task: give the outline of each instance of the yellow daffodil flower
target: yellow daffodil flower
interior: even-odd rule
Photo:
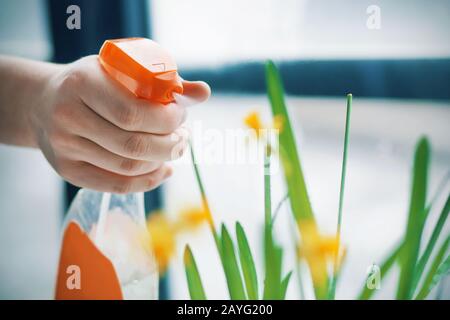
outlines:
[[[175,252],[175,246],[176,242],[175,239],[176,233],[171,222],[167,218],[164,214],[160,213],[155,213],[150,215],[149,219],[147,224],[151,239],[151,244],[152,250],[158,264],[159,269],[160,273],[164,273],[167,269],[171,258]]]
[[[325,236],[320,234],[314,224],[310,223],[303,223],[301,227],[302,241],[301,245],[298,246],[299,253],[299,257],[306,260],[310,266],[310,270],[314,283],[323,284],[327,281],[327,275],[322,272],[321,264],[325,261],[333,261],[336,253],[340,246],[336,236]],[[345,250],[341,249],[339,255],[338,265],[341,262],[345,253]]]
[[[183,230],[191,230],[197,228],[205,222],[210,220],[210,215],[208,211],[203,207],[189,207],[184,209],[180,212],[177,224],[178,229]]]
[[[247,127],[253,130],[258,138],[260,137],[261,131],[265,129],[265,127],[262,122],[259,113],[255,111],[252,112],[251,112],[244,118],[244,122]]]
[[[266,130],[273,129],[278,130],[280,133],[283,129],[284,125],[284,118],[280,115],[276,115],[273,119],[273,121],[272,126],[268,126],[263,123],[261,119],[260,114],[256,111],[252,111],[244,118],[244,122],[247,127],[253,130],[258,138],[260,138],[262,133]]]
[[[147,225],[150,235],[152,251],[158,263],[160,273],[163,274],[167,269],[171,259],[176,251],[176,238],[180,233],[193,230],[197,228],[210,219],[210,213],[202,207],[189,207],[182,210],[175,220],[170,220],[166,215],[161,212],[155,212],[150,214]]]

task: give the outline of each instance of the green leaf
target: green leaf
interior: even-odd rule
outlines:
[[[450,210],[450,195],[449,195],[443,208],[441,212],[438,220],[434,228],[431,236],[424,252],[420,258],[416,268],[413,287],[415,288],[419,282],[433,250],[435,246],[441,232],[447,220]],[[428,213],[430,211],[431,205],[427,209]]]
[[[202,200],[202,206],[203,204],[205,210],[210,214],[211,214],[211,212],[204,185],[201,176],[199,167],[198,167],[193,146],[191,141],[189,141],[190,153],[196,179],[196,181],[200,191]],[[212,217],[209,222],[211,231],[212,232],[219,255],[221,255],[221,251],[220,238],[218,234],[214,225],[214,220],[213,222]]]
[[[236,233],[239,251],[240,261],[244,277],[246,288],[248,298],[252,300],[258,300],[258,286],[256,269],[250,247],[244,230],[238,221],[236,224]]]
[[[205,294],[200,276],[198,270],[197,265],[191,250],[189,246],[187,245],[184,252],[184,258],[185,270],[190,296],[192,300],[205,300],[207,299]]]
[[[226,278],[230,296],[231,300],[242,300],[247,299],[245,292],[243,283],[237,259],[236,258],[234,247],[232,240],[224,224],[222,224],[221,232],[222,246],[222,254],[221,259]]]
[[[450,256],[447,256],[444,262],[442,262],[449,246],[450,241],[450,237],[447,237],[446,241],[442,245],[437,254],[422,285],[422,287],[415,299],[420,300],[425,299],[431,291],[435,285],[439,282],[442,276],[446,274],[450,271]]]
[[[395,247],[391,252],[389,256],[383,262],[380,267],[380,276],[381,280],[386,276],[388,272],[399,258],[400,253],[402,248],[402,244],[400,244]],[[362,290],[358,297],[359,300],[367,300],[371,298],[375,292],[377,290],[369,289],[367,286],[366,282],[364,282],[364,285]]]
[[[449,274],[450,274],[450,256],[447,256],[443,263],[440,265],[435,275],[434,276],[430,285],[430,292],[441,280],[441,279]]]
[[[281,117],[283,125],[280,135],[280,147],[283,151],[281,152],[282,162],[284,168],[288,189],[289,197],[294,215],[297,221],[300,219],[314,220],[314,217],[309,198],[297,149],[294,135],[285,103],[284,98],[284,92],[279,74],[276,67],[272,61],[268,61],[265,66],[266,72],[267,89],[273,115]]]
[[[287,289],[292,275],[292,271],[290,271],[283,279],[281,283],[281,299],[283,299],[284,300],[286,295]]]
[[[273,115],[282,119],[283,125],[279,135],[279,146],[281,162],[284,171],[292,212],[300,230],[303,223],[315,224],[315,219],[310,202],[297,148],[294,133],[290,121],[284,98],[284,92],[281,79],[275,64],[271,61],[266,61],[265,68],[266,80],[268,95]],[[323,283],[314,285],[315,294],[317,298],[322,299],[327,298],[328,286],[327,280]],[[315,272],[326,274],[327,270],[326,261],[324,260],[315,264]]]
[[[401,300],[410,299],[414,291],[413,284],[414,273],[419,253],[422,232],[427,213],[425,208],[427,189],[428,174],[429,154],[429,144],[427,138],[421,138],[418,143],[415,152],[413,174],[413,179],[409,211],[409,215],[403,249],[400,256],[400,264],[401,270],[397,293],[397,299]]]

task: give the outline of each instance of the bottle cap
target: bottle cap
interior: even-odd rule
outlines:
[[[165,104],[169,103],[174,101],[173,93],[183,94],[183,88],[181,80],[177,72],[177,65],[167,52],[162,47],[152,40],[144,38],[127,38],[123,39],[108,40],[104,42],[99,54],[99,59],[101,64],[108,74],[119,82],[138,97]]]

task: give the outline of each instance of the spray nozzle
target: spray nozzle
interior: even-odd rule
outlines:
[[[113,78],[119,82],[138,97],[165,104],[174,101],[173,93],[183,94],[183,88],[181,80],[177,72],[177,65],[167,52],[155,42],[149,39],[141,38],[126,38],[128,39],[106,40],[100,51],[99,56],[100,62],[108,74]]]

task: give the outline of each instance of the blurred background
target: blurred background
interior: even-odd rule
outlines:
[[[413,150],[416,140],[425,133],[430,139],[433,152],[430,175],[430,194],[436,193],[438,186],[450,169],[450,2],[446,0],[378,0],[284,0],[211,1],[205,0],[178,1],[174,0],[0,0],[0,53],[63,63],[97,52],[105,39],[135,36],[151,37],[170,51],[179,65],[181,75],[187,79],[208,81],[214,91],[208,103],[190,109],[189,124],[202,130],[192,130],[196,149],[218,153],[223,144],[215,138],[229,130],[243,128],[243,119],[249,111],[258,110],[269,123],[270,111],[265,92],[263,61],[270,58],[278,63],[288,95],[288,102],[313,207],[323,233],[334,233],[336,224],[345,115],[345,94],[351,91],[354,95],[343,225],[343,242],[348,248],[348,254],[336,298],[353,299],[364,283],[367,268],[378,263],[403,235],[406,222]],[[52,170],[39,151],[0,145],[0,299],[49,299],[53,297],[62,221],[66,208],[77,189],[64,183]],[[210,162],[200,164],[216,222],[224,222],[231,228],[238,219],[246,229],[258,263],[262,261],[261,236],[263,221],[263,187],[260,163]],[[228,298],[225,282],[211,236],[206,228],[180,239],[178,254],[161,285],[161,298],[189,298],[180,254],[187,240],[192,246],[209,299]],[[188,157],[174,162],[175,174],[163,187],[146,195],[147,210],[162,207],[171,215],[188,205],[201,203]],[[294,263],[291,216],[287,206],[283,206],[276,224],[277,238],[288,249],[284,267],[292,270]],[[81,8],[81,30],[68,30],[66,8],[74,3]],[[285,193],[280,173],[274,175],[272,202],[277,203]],[[391,278],[397,277],[394,271],[383,284],[377,298],[394,298]],[[450,298],[450,280],[448,276],[433,295],[439,298]],[[298,283],[294,277],[289,288],[288,299],[299,299]],[[448,182],[437,202],[442,205],[450,188]],[[372,24],[373,4],[380,13],[378,23]],[[245,145],[233,149],[236,154],[244,153]],[[436,220],[438,212],[433,210],[431,222]],[[306,297],[311,297],[311,288],[306,288]]]

